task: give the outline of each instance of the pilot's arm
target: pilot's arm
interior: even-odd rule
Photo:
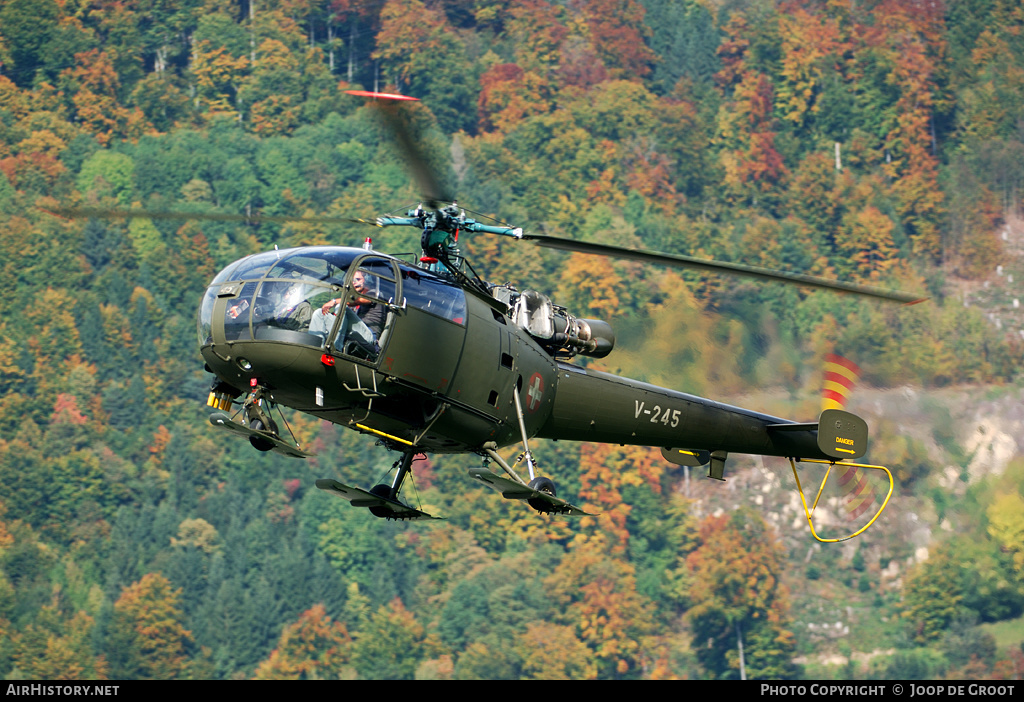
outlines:
[[[329,300],[322,305],[320,309],[323,314],[326,314],[332,311],[333,307],[334,308],[341,303],[341,298],[335,298],[330,300]]]

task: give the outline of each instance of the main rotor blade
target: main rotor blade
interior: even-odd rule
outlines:
[[[540,235],[524,234],[521,238],[542,247],[594,255],[607,256],[679,268],[695,269],[787,283],[808,287],[851,293],[909,305],[923,302],[926,298],[898,291],[894,291],[868,285],[849,283],[803,274],[780,271],[742,264],[700,259],[682,255],[676,255],[572,240]]]
[[[454,195],[447,191],[438,178],[419,142],[414,138],[412,128],[401,103],[407,101],[419,102],[418,98],[390,93],[351,90],[344,92],[356,96],[373,98],[371,104],[381,116],[388,132],[395,141],[401,156],[405,159],[421,195],[430,208],[435,209],[442,203],[449,203],[455,200]]]
[[[141,209],[119,209],[80,207],[78,208],[53,207],[42,209],[53,214],[69,218],[120,219],[192,220],[205,221],[238,222],[249,224],[272,223],[280,224],[291,223],[339,224],[354,223],[377,225],[375,221],[354,218],[326,217],[278,216],[258,214],[247,215],[243,214],[213,213],[191,213],[145,210]]]

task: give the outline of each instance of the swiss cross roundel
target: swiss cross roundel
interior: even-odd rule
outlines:
[[[544,388],[543,379],[539,373],[534,373],[530,378],[526,391],[527,401],[527,407],[528,411],[533,412],[539,408],[543,396]]]

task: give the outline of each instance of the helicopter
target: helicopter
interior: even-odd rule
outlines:
[[[211,425],[246,438],[256,450],[301,458],[310,456],[288,432],[281,408],[290,408],[370,436],[399,455],[391,480],[364,489],[324,477],[315,485],[380,518],[402,520],[440,519],[403,500],[402,490],[416,457],[423,454],[476,454],[483,460],[468,476],[510,500],[522,500],[539,513],[581,517],[588,512],[558,496],[555,480],[542,474],[532,448],[539,439],[660,447],[664,460],[682,467],[706,467],[708,477],[722,482],[731,453],[789,458],[813,535],[819,538],[811,517],[834,465],[885,471],[890,493],[861,533],[879,517],[893,491],[892,475],[886,467],[853,463],[867,452],[869,430],[865,420],[843,409],[826,408],[814,422],[799,422],[588,368],[573,359],[607,357],[615,348],[616,336],[608,321],[580,317],[537,290],[483,280],[459,249],[459,236],[492,234],[526,245],[762,279],[910,304],[921,301],[916,295],[788,272],[528,233],[519,227],[485,223],[468,215],[435,179],[395,105],[414,97],[365,91],[347,91],[374,101],[409,163],[424,200],[406,213],[356,221],[382,229],[411,226],[420,232],[420,253],[410,259],[378,251],[368,236],[361,246],[306,246],[262,252],[235,261],[216,274],[203,293],[197,316],[198,346],[212,380],[207,402]],[[814,504],[809,508],[795,466],[800,460],[828,465]],[[166,212],[61,210],[54,213],[75,216],[170,217]],[[286,218],[208,214],[214,218],[272,222]],[[522,451],[512,466],[498,451],[512,446]]]

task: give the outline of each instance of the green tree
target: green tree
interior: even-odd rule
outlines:
[[[44,61],[44,49],[55,29],[60,12],[60,5],[54,0],[11,0],[0,5],[0,20],[5,48],[13,64],[10,69],[5,69],[5,74],[12,75],[16,83],[21,86],[31,86],[34,78]]]
[[[925,561],[917,566],[909,576],[904,585],[903,617],[907,620],[913,640],[920,644],[927,644],[938,640],[962,611],[963,594],[958,579],[955,554],[945,548],[940,548]]]
[[[110,196],[115,198],[121,206],[128,206],[133,198],[135,164],[132,159],[124,154],[108,150],[101,150],[96,152],[83,163],[77,177],[78,188],[83,193],[94,193],[99,196]]]
[[[414,678],[416,669],[423,659],[425,654],[426,632],[413,613],[405,608],[401,600],[396,598],[390,603],[377,609],[360,626],[354,637],[351,655],[351,660],[360,677],[378,680],[410,680]]]
[[[1008,492],[997,495],[987,510],[987,515],[989,523],[988,532],[1002,549],[1011,555],[1014,569],[1018,579],[1024,579],[1024,500],[1017,492]]]

